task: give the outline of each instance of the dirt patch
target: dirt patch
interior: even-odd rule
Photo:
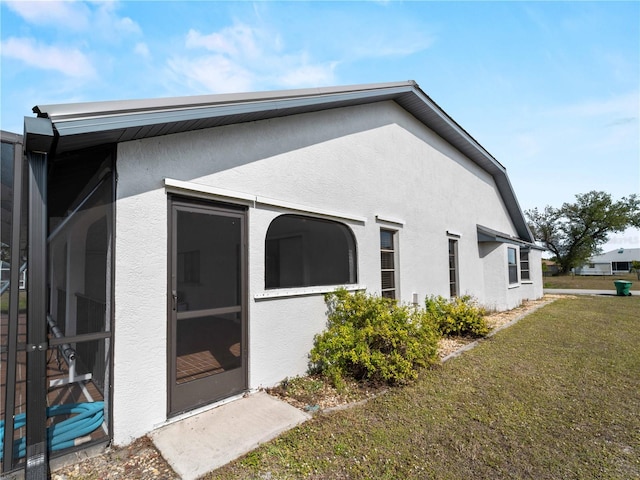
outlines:
[[[148,480],[160,479],[165,480],[179,480],[180,477],[176,474],[159,452],[148,437],[144,437],[127,446],[120,448],[109,447],[103,454],[92,457],[70,466],[55,471],[51,476],[52,480],[68,480],[72,479],[93,480],[106,480],[125,479]]]

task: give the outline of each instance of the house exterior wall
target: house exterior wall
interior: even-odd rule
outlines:
[[[195,191],[202,186],[200,195],[248,206],[248,228],[249,388],[274,385],[285,377],[304,373],[314,334],[321,331],[326,321],[322,291],[333,289],[287,289],[288,293],[265,290],[265,236],[270,223],[282,213],[304,214],[305,208],[316,211],[339,212],[341,222],[353,231],[357,247],[357,286],[373,293],[380,293],[380,228],[396,229],[398,246],[399,299],[409,303],[416,293],[421,304],[426,295],[449,296],[448,232],[455,232],[458,243],[459,293],[474,295],[479,302],[499,310],[516,306],[524,299],[542,296],[540,261],[531,256],[532,287],[519,284],[509,290],[505,245],[487,247],[477,241],[477,223],[511,235],[517,235],[492,177],[392,101],[126,142],[118,145],[116,228],[114,382],[114,443],[124,444],[167,422],[167,250],[168,218],[166,178],[190,183]],[[210,187],[240,193],[224,195],[206,193]],[[257,197],[278,200],[273,202],[247,201]],[[331,213],[323,217],[337,219]]]
[[[532,249],[529,251],[530,281],[521,281],[522,297],[524,299],[535,299],[542,298],[543,294],[543,274],[541,266],[542,262],[542,250]]]
[[[596,263],[583,266],[576,269],[575,273],[578,275],[613,275],[611,263]]]
[[[575,269],[576,275],[610,275],[622,273],[628,273],[631,269],[631,265],[633,261],[640,261],[640,248],[621,249],[621,248],[604,253],[590,258],[588,263]]]

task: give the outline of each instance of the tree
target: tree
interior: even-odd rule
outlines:
[[[635,271],[639,281],[640,279],[640,261],[638,261],[634,260],[633,262],[632,260],[632,271]]]
[[[10,250],[8,245],[4,243],[0,242],[0,261],[5,262],[9,262],[10,260]]]
[[[623,231],[629,227],[640,227],[640,198],[635,194],[623,198],[615,203],[607,192],[592,191],[585,194],[576,194],[576,203],[565,203],[557,209],[547,205],[541,212],[536,208],[525,212],[530,224],[529,226],[536,240],[551,251],[554,255],[562,273],[567,273],[573,268],[584,264],[592,255],[600,253],[600,248],[607,240],[608,234]]]

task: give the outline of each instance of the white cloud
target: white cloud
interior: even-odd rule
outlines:
[[[58,1],[7,1],[6,5],[25,20],[30,23],[37,25],[58,25],[65,28],[80,31],[87,29],[90,24],[90,9],[84,2]]]
[[[92,29],[97,28],[102,34],[112,38],[116,38],[120,35],[125,35],[129,34],[138,35],[142,33],[140,26],[129,17],[119,17],[117,14],[117,2],[107,1],[96,2],[97,8],[92,13]]]
[[[332,62],[328,64],[308,65],[302,65],[289,71],[285,71],[279,78],[280,81],[284,86],[292,88],[306,86],[320,86],[333,84],[335,79],[334,71],[338,62]]]
[[[615,120],[637,118],[640,101],[640,93],[637,91],[610,97],[605,99],[595,99],[569,105],[563,106],[549,113],[554,114],[592,117],[603,116],[613,116]]]
[[[225,93],[251,90],[255,78],[254,74],[240,65],[221,55],[211,55],[192,59],[176,57],[168,61],[168,65],[171,71],[181,79],[186,79],[189,85],[196,91],[206,93]]]
[[[599,155],[602,159],[609,158],[613,155],[619,157],[630,158],[631,152],[635,152],[637,160],[637,146],[640,141],[640,133],[638,129],[640,98],[638,90],[598,99],[591,99],[550,109],[543,114],[543,122],[549,130],[554,129],[548,135],[562,133],[566,145],[573,145],[574,150],[584,155],[595,156]]]
[[[46,70],[54,70],[71,77],[90,77],[95,75],[95,70],[89,59],[82,52],[75,48],[65,48],[40,44],[30,38],[18,38],[12,37],[4,40],[0,44],[0,49],[2,56],[19,60],[33,67]]]
[[[147,44],[143,42],[140,42],[135,45],[134,49],[134,53],[143,57],[148,57],[150,56],[150,52]]]
[[[207,35],[203,35],[196,30],[190,30],[187,35],[186,42],[187,48],[196,48],[201,47],[213,52],[228,55],[240,55],[244,57],[254,57],[258,55],[261,50],[256,41],[256,36],[262,36],[264,41],[268,36],[243,24],[237,24],[233,26],[225,28],[219,32],[215,32]]]
[[[112,1],[103,1],[93,2],[49,0],[45,1],[6,1],[7,6],[27,22],[38,26],[55,28],[67,32],[98,34],[105,38],[116,39],[121,35],[130,34],[141,34],[141,27],[129,17],[121,17],[117,15],[118,2]]]
[[[359,47],[353,49],[352,54],[359,58],[399,57],[408,56],[427,49],[433,44],[434,40],[426,35],[407,34],[398,36],[392,38],[384,36],[376,37],[372,38],[367,41],[362,43]]]
[[[205,34],[193,29],[189,30],[185,37],[186,51],[172,57],[167,64],[178,82],[185,78],[190,87],[200,92],[215,93],[232,92],[284,87],[289,88],[323,85],[332,83],[337,62],[314,62],[309,60],[309,55],[305,52],[286,52],[280,35],[267,30],[256,28],[240,22],[219,31]],[[201,54],[202,49],[211,53]]]

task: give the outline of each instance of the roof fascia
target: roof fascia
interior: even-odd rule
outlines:
[[[524,215],[518,201],[504,166],[498,161],[478,142],[440,107],[424,92],[423,92],[416,83],[414,91],[417,96],[434,112],[438,115],[441,121],[459,137],[464,139],[484,162],[479,162],[478,159],[472,159],[493,176],[504,201],[510,216],[520,236],[529,243],[533,244],[534,238],[524,218]],[[488,161],[490,168],[483,167]]]
[[[497,231],[478,224],[477,227],[478,243],[507,243],[530,249],[534,249],[544,251],[545,249],[538,246],[533,243],[525,241],[521,239],[502,232]]]
[[[54,118],[54,124],[60,136],[77,135],[127,128],[157,125],[172,122],[185,122],[203,119],[271,111],[275,112],[286,109],[322,105],[353,100],[362,100],[382,95],[380,91],[355,91],[317,96],[298,97],[225,104],[217,104],[201,106],[195,106],[147,110],[141,109],[115,113],[103,113],[99,115],[76,117],[68,117],[64,119]],[[407,91],[407,87],[396,87],[384,91],[384,95],[394,95],[403,91]]]
[[[458,135],[463,138],[471,145],[484,157],[492,163],[499,169],[503,171],[506,171],[505,167],[497,160],[478,142],[463,128],[451,117],[416,84],[415,87],[415,94],[434,112],[439,116],[442,121]]]
[[[467,150],[465,154],[494,177],[495,181],[518,233],[525,240],[533,242],[533,237],[527,225],[504,167],[425,93],[420,88],[415,81],[405,81],[362,85],[234,94],[211,95],[157,99],[118,101],[36,106],[33,111],[52,122],[58,137],[91,135],[105,132],[139,128],[170,123],[191,122],[209,118],[242,116],[248,114],[273,112],[274,117],[290,109],[322,109],[351,102],[372,102],[388,99],[399,101],[404,94],[414,95],[427,110],[438,117],[437,124],[420,119],[420,107],[402,106],[408,111],[439,135],[459,149]]]
[[[224,105],[258,104],[264,102],[270,105],[281,100],[291,100],[316,97],[325,97],[334,95],[354,93],[370,93],[374,94],[378,91],[399,88],[406,90],[413,88],[416,84],[412,81],[407,81],[336,87],[324,87],[303,89],[242,93],[220,94],[180,97],[132,100],[93,102],[66,104],[38,105],[33,107],[33,113],[50,118],[56,123],[60,121],[107,116],[122,115],[156,111],[161,112],[176,110],[185,110],[212,107],[218,108]]]

